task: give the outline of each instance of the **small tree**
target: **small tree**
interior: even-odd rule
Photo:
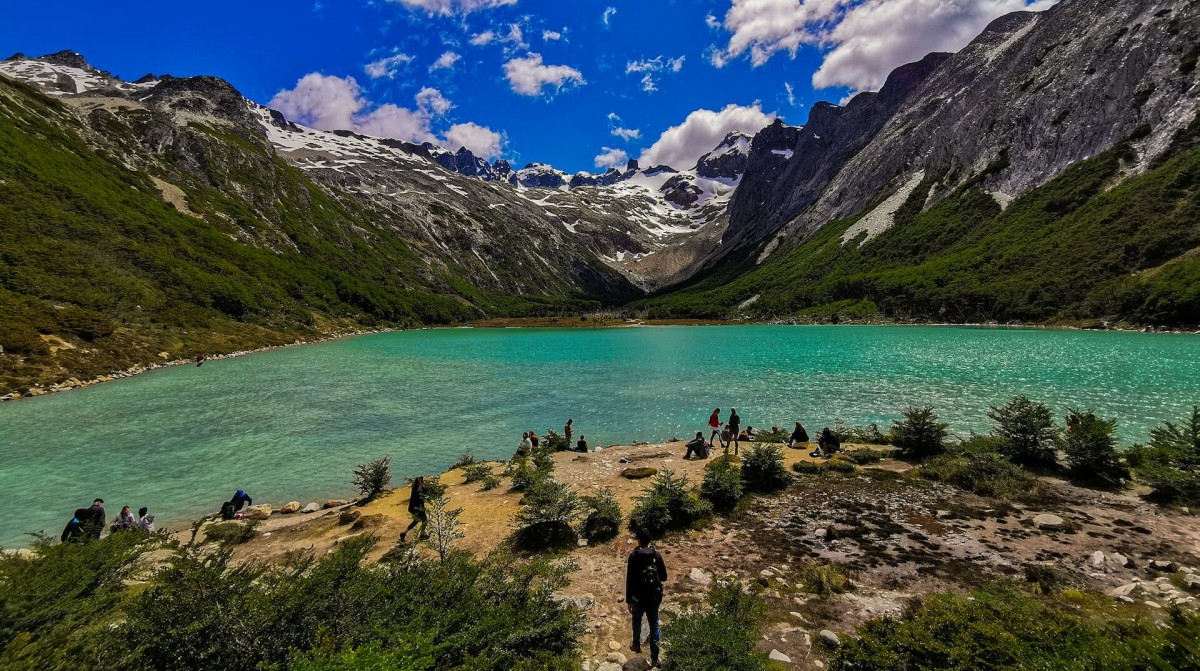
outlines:
[[[988,416],[998,424],[991,433],[1003,440],[1003,452],[1016,463],[1028,465],[1051,465],[1056,463],[1055,452],[1055,432],[1051,412],[1046,405],[1029,400],[1026,396],[1017,396],[1002,406],[990,408]]]
[[[718,669],[733,671],[765,671],[773,667],[766,653],[757,647],[766,617],[766,606],[759,596],[743,591],[737,582],[717,584],[708,594],[709,609],[688,609],[674,617],[664,628],[663,635],[664,644],[663,671],[708,671]]]
[[[1147,446],[1135,445],[1127,454],[1127,461],[1136,469],[1137,477],[1152,488],[1151,498],[1161,502],[1200,505],[1200,406],[1193,406],[1191,416],[1179,424],[1168,422],[1150,431],[1151,441]]]
[[[575,541],[577,535],[571,526],[583,516],[583,505],[578,495],[566,485],[548,478],[526,491],[525,501],[515,519],[517,525],[516,540],[524,548],[537,551],[566,545]]]
[[[741,478],[746,490],[754,492],[768,493],[778,491],[786,487],[792,480],[785,467],[782,449],[777,445],[764,443],[751,446],[744,454],[741,467]]]
[[[595,496],[582,496],[582,501],[588,511],[582,527],[582,536],[590,541],[601,541],[615,537],[619,531],[622,518],[621,510],[613,492],[610,488],[603,488]]]
[[[919,458],[935,455],[944,451],[944,444],[947,434],[948,424],[938,422],[937,417],[930,405],[920,408],[910,407],[903,411],[904,419],[900,421],[893,421],[892,434],[892,442],[905,456]]]
[[[427,542],[437,553],[443,565],[455,542],[463,538],[464,534],[460,529],[461,524],[458,519],[459,515],[463,512],[462,508],[449,508],[449,499],[443,495],[429,503],[427,512],[428,518],[426,533],[428,537]]]
[[[636,507],[629,517],[629,526],[632,531],[643,530],[654,537],[658,537],[670,530],[686,529],[707,516],[712,512],[712,506],[706,501],[699,499],[691,494],[687,476],[676,477],[673,471],[665,468],[656,475],[651,485],[638,500]]]
[[[1127,478],[1129,474],[1121,461],[1116,449],[1116,441],[1114,435],[1116,421],[1098,418],[1094,413],[1070,411],[1070,429],[1061,436],[1060,446],[1064,453],[1070,470],[1075,476],[1088,479],[1096,479],[1111,482]]]
[[[744,493],[741,469],[725,457],[720,457],[706,467],[700,493],[701,498],[711,503],[714,509],[719,512],[725,513],[733,510]]]
[[[390,457],[386,456],[355,468],[353,483],[368,500],[373,499],[384,491],[391,481]]]

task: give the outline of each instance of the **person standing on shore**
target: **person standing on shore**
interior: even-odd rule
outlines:
[[[740,417],[737,413],[736,409],[731,408],[730,415],[727,421],[726,425],[730,436],[729,441],[725,445],[725,452],[728,453],[728,448],[730,443],[734,444],[734,455],[738,454],[740,446],[739,439],[740,421]]]
[[[85,540],[96,540],[100,539],[106,520],[106,514],[103,504],[103,499],[98,498],[93,501],[93,505],[86,510],[86,519],[80,519],[81,522]]]
[[[420,530],[417,536],[418,541],[424,537],[428,518],[425,503],[425,482],[423,476],[418,476],[413,480],[409,498],[408,509],[413,518],[411,523],[400,536],[400,543],[404,543],[409,532],[420,523]]]
[[[564,432],[565,442],[567,447],[564,449],[570,449],[573,432],[573,419],[568,419],[564,427],[563,434]]]
[[[636,653],[641,653],[641,622],[644,614],[647,619],[650,631],[649,641],[651,666],[659,666],[659,608],[663,599],[663,586],[668,576],[663,558],[652,545],[649,533],[640,528],[636,533],[639,546],[628,556],[625,595],[627,607],[632,616],[632,631],[633,635],[631,650]]]
[[[716,443],[712,442],[714,437],[724,445],[724,441],[721,440],[721,433],[720,429],[722,424],[719,417],[720,412],[720,408],[716,408],[710,416],[708,423],[711,433],[709,440],[709,446],[710,448],[714,447]]]

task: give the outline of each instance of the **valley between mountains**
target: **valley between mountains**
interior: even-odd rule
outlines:
[[[1047,11],[1001,16],[957,54],[934,53],[894,71],[879,91],[859,93],[843,105],[817,104],[802,127],[776,122],[753,134],[731,133],[693,166],[629,165],[600,174],[566,174],[548,165],[484,161],[467,150],[306,128],[247,98],[219,78],[154,76],[124,82],[70,51],[35,57],[15,54],[0,65],[0,393],[26,394],[72,378],[88,380],[137,365],[287,343],[358,330],[466,323],[484,319],[596,315],[661,319],[788,321],[916,321],[1186,327],[1200,323],[1200,13],[1195,3],[1142,0],[1064,0]]]

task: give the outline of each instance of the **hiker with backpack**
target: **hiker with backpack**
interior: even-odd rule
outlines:
[[[651,666],[658,666],[659,658],[659,608],[663,599],[663,585],[668,576],[663,558],[651,544],[651,537],[645,530],[639,529],[636,533],[638,545],[629,556],[627,566],[625,600],[632,617],[633,642],[630,649],[636,653],[641,653],[641,622],[644,614],[647,619],[650,631],[649,641]]]

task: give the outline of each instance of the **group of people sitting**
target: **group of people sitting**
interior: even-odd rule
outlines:
[[[818,436],[817,443],[817,449],[810,453],[810,457],[830,457],[841,449],[841,441],[828,427],[824,427]],[[809,435],[801,422],[797,421],[795,427],[786,444],[788,448],[795,447],[800,447],[809,443]]]
[[[538,449],[540,439],[535,431],[522,432],[522,438],[514,457],[525,457],[529,456]],[[574,451],[586,453],[590,451],[590,447],[584,435],[580,435],[578,441],[572,446],[571,441],[573,437],[573,419],[568,419],[564,426],[563,433],[564,441],[568,449],[573,449]]]
[[[734,445],[734,454],[738,453],[739,442],[753,440],[755,435],[753,427],[749,425],[743,430],[736,432],[741,422],[736,410],[732,408],[729,421],[725,423],[720,422],[718,407],[710,417],[709,423],[712,433],[706,442],[702,432],[698,431],[693,439],[687,442],[684,459],[707,459],[713,446],[715,437],[728,454],[729,445]],[[826,426],[817,437],[817,449],[810,453],[811,457],[829,457],[840,450],[842,441]],[[801,422],[797,421],[794,429],[786,441],[786,447],[797,448],[807,445],[810,441],[809,434]],[[731,428],[722,430],[723,425]]]
[[[60,537],[61,542],[82,542],[100,539],[106,524],[106,516],[103,499],[97,498],[90,507],[77,509],[65,527]],[[140,508],[136,516],[131,511],[130,506],[124,506],[110,527],[110,532],[139,531],[150,533],[155,532],[155,516],[149,513],[146,507]]]

